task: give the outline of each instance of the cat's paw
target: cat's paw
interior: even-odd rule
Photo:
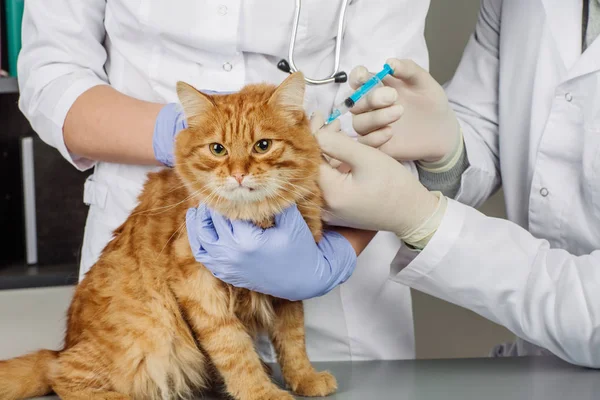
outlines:
[[[260,400],[295,400],[294,396],[293,396],[288,392],[283,390],[277,389],[264,394],[266,395],[261,395]]]
[[[330,373],[326,371],[319,372],[311,371],[310,373],[299,376],[292,382],[289,383],[295,393],[302,396],[311,397],[320,397],[329,395],[333,393],[337,390],[337,382],[334,376]]]
[[[287,391],[283,390],[279,387],[273,383],[269,383],[265,386],[247,387],[241,391],[237,393],[229,393],[232,399],[245,400],[295,400],[294,396]]]

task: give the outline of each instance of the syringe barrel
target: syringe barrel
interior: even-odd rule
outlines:
[[[375,87],[383,85],[382,80],[389,74],[393,72],[392,68],[387,64],[385,64],[383,69],[378,73],[374,75],[369,79],[346,100],[353,102],[350,108],[355,104],[363,97],[371,91]]]
[[[387,75],[391,75],[393,73],[393,69],[387,64],[385,64],[383,70],[374,75],[369,79],[358,89],[351,95],[342,102],[336,105],[335,105],[329,118],[325,124],[328,124],[351,109],[363,97],[371,91],[375,87],[383,85],[382,81]]]

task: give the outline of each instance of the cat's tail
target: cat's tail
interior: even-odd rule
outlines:
[[[48,376],[49,371],[53,362],[57,359],[59,352],[47,350],[42,350],[34,353],[5,361],[0,361],[0,399],[5,400],[17,400],[47,395],[52,391]]]

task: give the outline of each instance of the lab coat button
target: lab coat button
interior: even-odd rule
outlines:
[[[573,97],[571,93],[566,93],[565,96],[565,98],[567,102],[571,102],[573,99]]]
[[[544,187],[540,191],[541,196],[546,197],[547,197],[549,193],[548,189]]]
[[[233,67],[231,63],[227,62],[224,64],[223,65],[223,69],[228,72],[232,70]]]
[[[220,5],[218,8],[218,14],[222,16],[225,16],[227,14],[228,10],[227,6],[223,5]]]

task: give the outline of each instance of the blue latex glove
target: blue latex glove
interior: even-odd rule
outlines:
[[[153,147],[156,160],[167,166],[172,167],[174,163],[174,142],[176,134],[188,127],[183,111],[180,105],[173,103],[169,103],[162,108],[157,117],[153,135]]]
[[[268,229],[262,229],[247,221],[231,221],[202,205],[200,207],[189,209],[186,216],[188,236],[193,253],[197,261],[202,263],[219,279],[234,286],[294,301],[307,299],[324,295],[350,277],[356,265],[356,254],[350,243],[341,235],[335,232],[326,232],[318,246],[296,206],[289,207],[276,217],[275,226]]]

